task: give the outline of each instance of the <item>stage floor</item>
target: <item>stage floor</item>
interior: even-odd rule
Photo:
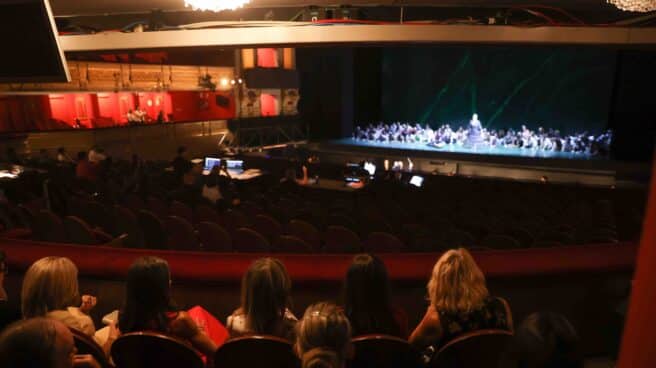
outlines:
[[[457,154],[470,154],[492,156],[505,156],[529,158],[573,159],[580,160],[596,160],[605,161],[609,159],[602,156],[576,152],[562,152],[515,148],[497,147],[467,147],[455,145],[446,145],[440,148],[421,143],[385,142],[375,142],[359,140],[350,137],[330,141],[330,143],[349,146],[366,147],[384,149],[395,149],[450,153]]]

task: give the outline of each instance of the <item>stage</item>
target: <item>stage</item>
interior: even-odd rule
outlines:
[[[320,156],[322,162],[341,164],[348,162],[373,161],[380,170],[384,167],[384,161],[388,160],[390,167],[394,161],[403,161],[405,171],[411,161],[414,172],[426,174],[453,175],[527,181],[540,181],[544,178],[552,183],[562,183],[607,186],[644,185],[649,174],[649,164],[619,162],[600,156],[595,156],[572,152],[558,152],[516,148],[494,147],[481,147],[471,148],[455,145],[447,145],[442,148],[433,147],[427,144],[394,142],[390,143],[357,140],[349,137],[335,140],[325,141],[311,145],[310,149]]]

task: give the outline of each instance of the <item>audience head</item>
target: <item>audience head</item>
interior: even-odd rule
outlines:
[[[170,291],[170,275],[168,263],[164,260],[157,257],[147,256],[136,259],[128,271],[124,306],[119,318],[119,324],[122,332],[129,332],[155,328],[161,331],[166,331],[168,324],[166,313],[171,310]]]
[[[246,314],[247,328],[257,333],[270,334],[278,321],[283,318],[287,307],[291,304],[290,294],[291,288],[291,281],[284,265],[281,261],[273,258],[261,258],[252,263],[242,279],[241,302],[242,311]]]
[[[442,255],[433,268],[432,275],[427,287],[429,300],[436,310],[448,312],[470,312],[479,308],[483,305],[485,298],[489,295],[483,274],[468,251],[462,248],[447,251]]]
[[[77,160],[79,161],[83,161],[87,160],[88,156],[87,152],[81,151],[77,153]]]
[[[44,316],[50,311],[63,310],[70,306],[78,306],[80,300],[78,288],[78,271],[76,266],[70,259],[63,257],[45,257],[32,264],[25,274],[23,281],[21,296],[21,306],[23,317],[28,318]]]
[[[574,328],[564,316],[551,312],[542,312],[533,314],[526,318],[515,332],[513,343],[510,348],[510,357],[514,367],[519,368],[583,368],[583,361],[579,346],[580,340]]]
[[[351,337],[351,330],[349,321],[342,311],[332,303],[317,303],[307,308],[302,319],[297,325],[297,340],[295,346],[295,350],[302,362],[302,368],[341,368],[344,362],[352,352]]]
[[[4,368],[72,368],[76,351],[72,334],[67,327],[57,320],[44,318],[34,318],[16,322],[5,329],[0,336],[0,366]]]
[[[187,150],[188,149],[184,146],[180,146],[179,148],[178,146],[177,152],[178,156],[184,156],[186,154]]]
[[[393,318],[390,302],[390,292],[388,274],[384,264],[376,255],[361,254],[355,256],[347,272],[344,288],[344,303],[345,313],[349,318],[354,334],[381,333],[396,335],[400,333],[399,328]]]
[[[65,150],[66,151],[64,147],[60,147],[57,149],[57,153],[60,154],[65,154]]]

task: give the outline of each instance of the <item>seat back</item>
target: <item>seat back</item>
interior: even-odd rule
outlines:
[[[289,235],[284,235],[279,237],[273,247],[275,251],[283,253],[312,253],[313,249],[311,246],[301,239],[297,237]]]
[[[490,367],[497,367],[501,358],[512,338],[512,333],[506,330],[492,329],[487,329],[467,333],[451,341],[444,346],[435,354],[428,367],[441,368],[467,368]]]
[[[193,212],[191,208],[185,204],[181,202],[173,200],[171,204],[169,210],[170,215],[179,217],[187,221],[191,224],[194,220]]]
[[[257,335],[232,339],[223,344],[216,352],[214,358],[215,367],[228,368],[258,367],[277,368],[296,368],[300,367],[300,363],[293,351],[291,343],[283,339],[272,336],[258,336]]]
[[[135,332],[125,334],[120,337],[112,344],[111,351],[111,356],[113,361],[117,368],[151,368],[170,367],[203,368],[205,365],[198,352],[184,343],[172,337],[157,333],[145,332]]]
[[[98,227],[102,228],[106,232],[113,233],[114,229],[114,224],[112,220],[112,214],[105,206],[100,203],[94,201],[90,201],[85,203],[83,208],[84,214],[83,218],[86,222],[86,223],[92,227]]]
[[[86,245],[96,244],[97,242],[93,233],[89,226],[81,219],[77,217],[73,216],[66,216],[63,222],[64,226],[67,236],[69,242],[76,244],[88,244]]]
[[[114,208],[114,236],[119,236],[123,234],[128,234],[127,238],[123,242],[124,246],[132,248],[144,248],[144,236],[136,216],[129,208],[117,205]]]
[[[104,351],[91,337],[87,335],[83,332],[73,328],[69,327],[74,339],[75,346],[78,354],[88,354],[92,356],[99,364],[101,368],[108,368],[112,367]]]
[[[41,210],[36,215],[34,219],[34,238],[38,240],[53,242],[60,242],[62,243],[66,241],[66,236],[62,220],[54,213],[48,210]]]
[[[347,227],[334,225],[335,226],[328,226],[324,234],[324,238],[325,242],[324,251],[330,253],[354,253],[359,252],[362,247],[362,243],[358,235],[353,231]]]
[[[470,247],[476,245],[475,237],[469,232],[455,229],[453,229],[445,233],[445,239],[447,246],[451,248],[458,247]]]
[[[145,247],[151,249],[164,249],[168,247],[166,235],[163,224],[156,215],[149,211],[142,210],[137,214],[137,219],[143,234]]]
[[[381,253],[392,253],[401,252],[404,247],[404,243],[395,236],[391,234],[383,232],[373,232],[369,234],[369,235],[364,245],[364,250],[368,252]]]
[[[272,244],[276,243],[276,242],[282,233],[282,227],[280,223],[276,220],[269,216],[264,214],[259,214],[254,217],[252,226],[254,230],[255,230],[267,238],[268,241]]]
[[[125,206],[131,210],[136,213],[138,211],[146,209],[146,206],[142,198],[135,194],[131,193],[132,194],[127,194],[124,198],[123,202]]]
[[[318,230],[315,226],[308,222],[302,220],[294,219],[289,222],[288,227],[288,233],[303,240],[304,241],[316,250],[320,249],[320,238],[321,240],[320,234]]]
[[[195,231],[192,225],[188,221],[183,218],[175,216],[168,216],[164,221],[167,233],[168,249],[183,250],[196,251],[200,250],[199,242]]]
[[[202,249],[207,251],[224,252],[228,252],[232,251],[232,241],[228,232],[215,222],[205,221],[197,225],[198,234]]]
[[[194,217],[195,223],[208,222],[212,222],[217,224],[221,224],[221,219],[215,210],[215,209],[205,204],[198,204],[195,208],[194,213]]]
[[[233,235],[233,249],[238,252],[255,253],[265,253],[270,251],[270,244],[265,237],[253,230],[248,228],[238,228]]]
[[[149,197],[147,200],[147,206],[148,210],[158,217],[161,218],[168,216],[169,212],[169,208],[166,203],[162,200],[158,198],[154,197]]]
[[[250,222],[244,213],[238,210],[230,209],[223,214],[222,218],[222,222],[226,230],[230,233],[234,233],[237,229],[250,226]]]
[[[357,337],[352,340],[354,346],[355,354],[353,360],[348,363],[348,368],[418,368],[423,366],[420,353],[405,340],[393,336],[385,335],[366,335]]]

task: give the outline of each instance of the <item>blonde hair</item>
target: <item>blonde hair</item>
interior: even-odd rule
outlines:
[[[297,354],[302,362],[302,368],[340,368],[345,359],[351,346],[351,329],[349,321],[341,309],[331,303],[317,303],[307,308],[302,319],[297,325],[297,337],[295,348]]]
[[[45,316],[48,312],[56,310],[65,310],[67,307],[79,304],[78,275],[78,271],[75,265],[70,259],[62,257],[45,257],[34,262],[27,271],[24,277],[21,295],[21,306],[23,317],[26,318]]]
[[[431,304],[436,310],[453,313],[458,312],[468,313],[481,307],[489,294],[487,289],[484,276],[469,252],[463,248],[449,250],[443,254],[434,266],[431,278],[427,285],[428,295]]]
[[[291,280],[284,265],[280,260],[273,258],[262,258],[253,262],[243,277],[241,295],[241,309],[246,315],[246,327],[255,333],[266,334],[275,334],[274,329],[284,316],[286,308],[290,307],[291,301],[290,295],[291,287]]]

